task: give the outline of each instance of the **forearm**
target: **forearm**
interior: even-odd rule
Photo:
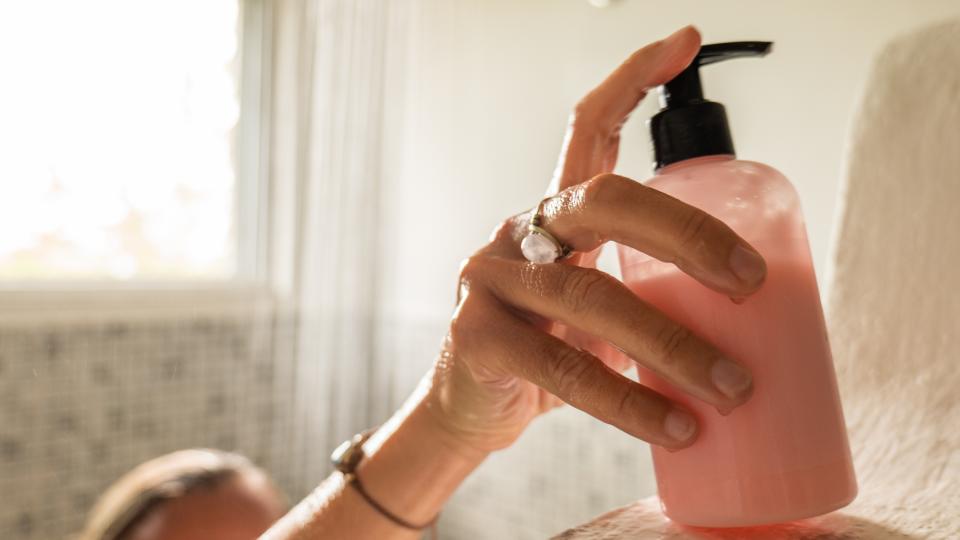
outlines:
[[[357,469],[357,474],[368,494],[393,514],[411,523],[426,523],[433,519],[458,486],[484,459],[485,453],[466,448],[441,428],[435,420],[424,399],[427,390],[424,384],[408,401],[364,446],[366,457]],[[272,540],[295,540],[326,538],[372,538],[397,540],[418,538],[421,534],[399,526],[370,506],[353,486],[347,485],[342,474],[335,472],[263,537]]]

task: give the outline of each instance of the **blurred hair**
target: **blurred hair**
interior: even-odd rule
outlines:
[[[230,479],[252,473],[266,477],[262,471],[241,455],[212,449],[187,449],[167,454],[142,463],[113,483],[100,497],[90,512],[84,529],[75,540],[122,540],[149,513],[165,502],[185,495],[197,489],[211,489]]]

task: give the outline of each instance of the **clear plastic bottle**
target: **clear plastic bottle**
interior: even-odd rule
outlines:
[[[857,495],[856,483],[821,304],[797,193],[783,174],[763,164],[735,159],[722,105],[702,100],[699,78],[686,77],[666,85],[666,108],[651,121],[658,169],[647,185],[699,208],[725,222],[764,256],[769,272],[760,290],[739,304],[695,281],[671,264],[663,263],[629,247],[618,246],[623,280],[634,293],[752,370],[755,389],[749,402],[723,417],[713,407],[683,394],[651,372],[639,367],[640,382],[689,407],[700,419],[699,439],[690,447],[676,452],[652,447],[659,494],[664,511],[670,518],[687,525],[725,527],[769,524],[818,515],[845,506]],[[706,45],[689,71],[696,71],[700,65],[732,57],[766,53],[744,48],[752,43]]]

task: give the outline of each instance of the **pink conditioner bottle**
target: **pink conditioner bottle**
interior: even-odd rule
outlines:
[[[652,450],[659,494],[664,512],[674,521],[693,526],[734,527],[776,523],[822,514],[846,506],[857,495],[856,483],[819,294],[797,193],[783,174],[764,164],[736,159],[724,107],[703,97],[698,67],[732,58],[765,55],[771,48],[770,42],[742,42],[704,45],[692,65],[660,89],[662,110],[649,121],[654,147],[656,175],[646,184],[703,210],[720,219],[755,247],[767,261],[768,275],[760,290],[740,304],[703,286],[671,265],[624,246],[618,246],[623,280],[635,294],[752,370],[755,391],[750,400],[724,417],[711,406],[683,394],[645,368],[639,368],[641,382],[690,408],[700,421],[699,437],[691,447],[672,453],[655,446]]]

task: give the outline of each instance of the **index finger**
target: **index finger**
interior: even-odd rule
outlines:
[[[578,119],[587,123],[589,127],[599,130],[609,130],[618,128],[650,88],[666,83],[675,77],[690,64],[700,48],[700,34],[693,26],[687,26],[675,32],[663,40],[648,45],[635,52],[581,101],[577,108]]]
[[[612,171],[615,160],[616,146],[620,128],[630,113],[645,96],[649,89],[669,81],[690,64],[700,48],[700,34],[693,26],[687,26],[675,32],[665,39],[650,44],[636,51],[607,77],[604,81],[585,96],[576,106],[564,146],[563,154],[549,192],[554,193],[581,182],[600,173]],[[614,156],[606,156],[609,151]]]

